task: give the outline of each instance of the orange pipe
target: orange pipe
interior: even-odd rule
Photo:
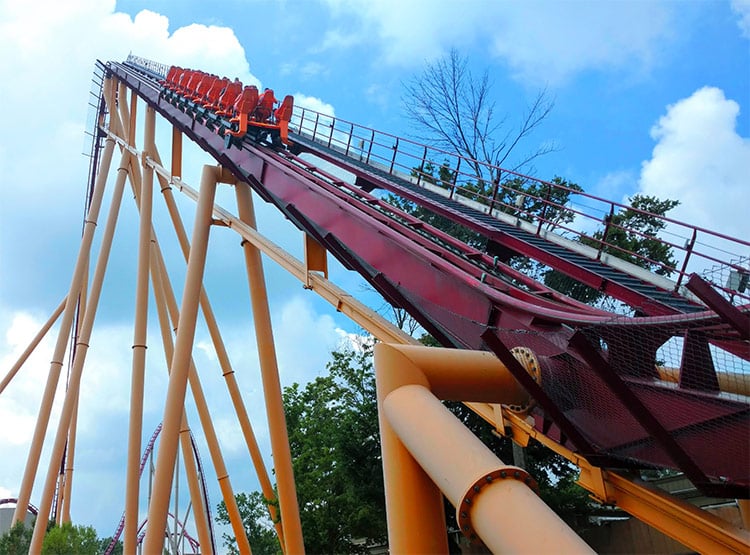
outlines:
[[[103,155],[101,168],[96,180],[91,202],[85,223],[83,235],[60,326],[57,340],[31,444],[13,518],[13,523],[24,520],[39,462],[61,369],[63,364],[62,360],[66,349],[80,292],[84,281],[84,273],[87,268],[97,220],[102,202],[106,180],[114,149],[114,140],[107,139]],[[38,527],[46,529],[46,521]]]
[[[147,341],[147,330],[149,287],[153,194],[153,170],[146,166],[137,196],[138,209],[140,217],[139,226],[139,241],[137,255],[137,264],[134,331],[133,335],[128,445],[127,458],[125,505],[124,553],[135,552],[137,539],[140,480],[140,466]],[[151,150],[154,142],[155,124],[155,111],[149,107],[146,113],[144,129],[144,144],[147,152]],[[132,102],[131,119],[135,116],[135,102]],[[134,118],[131,122],[130,135],[134,134]]]
[[[220,333],[214,313],[204,287],[200,294],[200,304],[217,356],[218,361],[238,419],[250,456],[255,468],[264,498],[275,502],[276,495],[267,470],[243,401],[225,345]],[[165,177],[159,174],[163,196],[182,250],[187,262],[190,245],[170,187]],[[269,515],[274,525],[283,552],[285,544],[282,521],[278,518],[276,506],[272,502],[268,507]],[[153,160],[158,164],[162,164],[157,151]]]
[[[272,450],[275,466],[279,503],[284,536],[284,553],[295,554],[304,553],[305,551],[288,436],[275,348],[262,261],[259,249],[252,244],[244,242],[243,247],[250,291],[263,388]],[[239,183],[235,185],[240,219],[250,227],[255,228],[255,215],[249,188],[245,183]]]
[[[23,365],[31,354],[37,347],[46,334],[62,313],[65,307],[66,300],[64,299],[30,343],[13,366],[0,383],[0,395]]]
[[[385,417],[382,402],[393,390],[406,384],[418,383],[429,387],[429,383],[419,368],[407,361],[393,347],[382,344],[376,344],[374,352],[379,420],[388,531],[389,550],[394,553],[448,553],[448,549],[443,498],[439,489],[406,449]]]
[[[40,553],[54,493],[55,477],[59,470],[71,426],[74,412],[77,412],[79,388],[99,300],[115,229],[120,206],[125,177],[125,172],[120,172],[116,181],[106,225],[90,291],[90,299],[86,306],[77,341],[72,367],[55,438],[50,457],[48,471],[38,510],[38,516],[34,529],[30,546],[30,553]],[[124,152],[119,169],[122,170],[130,155]],[[106,173],[102,179],[106,181],[106,175],[109,171],[109,166],[102,166],[101,171]],[[82,264],[88,270],[89,257]],[[68,299],[74,296],[70,292]],[[97,176],[98,183],[101,176]]]
[[[385,416],[409,452],[457,509],[458,519],[464,533],[472,539],[478,536],[493,553],[594,553],[526,484],[531,482],[527,474],[520,469],[505,465],[475,436],[423,385],[405,385],[391,392],[383,402]]]
[[[439,490],[459,508],[458,517],[466,535],[476,534],[495,552],[524,550],[530,552],[592,552],[524,483],[527,476],[523,470],[505,465],[441,404],[438,398],[511,404],[524,404],[529,396],[499,360],[487,353],[380,343],[375,348],[375,366],[383,458],[390,551],[397,553],[418,552],[447,553],[446,531],[438,512],[443,513]]]
[[[212,554],[212,547],[209,534],[206,508],[197,478],[198,474],[189,434],[190,429],[184,412],[180,434],[180,443],[185,463],[186,474],[190,496],[193,508],[194,520],[202,552],[208,555]],[[161,263],[161,257],[156,240],[151,253],[151,274],[157,312],[167,366],[169,369],[174,352],[174,348],[170,321],[167,311],[167,305],[165,289],[166,271]]]
[[[192,242],[183,295],[175,346],[175,352],[172,361],[164,413],[160,445],[157,457],[154,487],[148,513],[149,524],[144,543],[145,553],[162,553],[175,462],[190,366],[191,355],[194,342],[198,311],[198,301],[206,260],[210,228],[212,223],[211,212],[214,201],[219,170],[216,166],[204,166],[202,174],[200,194],[196,211]]]

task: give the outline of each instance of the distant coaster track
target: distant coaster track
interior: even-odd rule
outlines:
[[[297,110],[290,125],[290,148],[274,148],[245,138],[229,141],[194,117],[189,101],[178,106],[162,98],[162,69],[131,63],[108,62],[106,69],[178,129],[337,258],[348,269],[357,271],[394,306],[404,308],[444,346],[493,351],[534,398],[537,407],[532,410],[536,428],[597,466],[628,469],[662,467],[680,469],[702,492],[719,497],[750,498],[750,445],[741,439],[750,437],[747,366],[750,356],[750,316],[746,293],[719,288],[686,271],[688,256],[697,257],[696,238],[700,232],[722,241],[722,249],[739,259],[750,243],[691,226],[684,262],[675,283],[598,250],[542,231],[542,223],[525,221],[522,214],[498,213],[494,197],[487,202],[459,202],[458,177],[448,191],[409,176],[409,167],[423,167],[429,149],[399,173],[394,168],[401,139],[394,137],[393,158],[374,158],[375,130],[367,143],[353,140],[354,123],[337,130],[332,119]],[[523,255],[603,292],[637,310],[638,317],[619,316],[575,301],[522,274],[507,264],[510,255]],[[400,196],[488,239],[486,251],[472,247],[387,203],[375,190]],[[533,377],[510,353],[514,347],[531,348],[538,360],[538,370]],[[677,341],[682,345],[678,368],[662,369],[660,349]],[[706,254],[703,260],[720,264],[741,278],[747,270],[738,262]],[[327,162],[354,176],[349,181],[322,168]],[[319,135],[318,128],[328,128],[327,135]]]

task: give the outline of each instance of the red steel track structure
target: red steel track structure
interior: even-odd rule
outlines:
[[[248,140],[227,141],[184,109],[163,99],[159,71],[136,64],[109,62],[105,70],[123,83],[181,132],[318,242],[347,268],[358,272],[394,306],[404,308],[445,347],[493,351],[534,398],[537,407],[531,412],[538,430],[595,465],[610,468],[679,468],[702,492],[716,497],[750,498],[750,408],[744,395],[727,393],[720,385],[716,348],[744,364],[750,360],[750,314],[746,298],[732,304],[724,293],[685,269],[700,228],[695,228],[677,281],[671,289],[630,274],[598,253],[592,259],[541,233],[508,222],[457,200],[454,190],[441,195],[393,170],[400,139],[395,138],[393,160],[377,163],[372,157],[373,141],[352,149],[354,124],[338,138],[329,117],[326,141],[315,135],[321,115],[296,111],[290,126],[290,148],[277,150]],[[480,235],[497,251],[525,256],[634,307],[638,316],[624,317],[587,306],[552,290],[512,269],[492,250],[472,247],[385,202],[383,192],[397,195]],[[675,381],[665,381],[659,371],[659,348],[675,338],[683,342],[683,353]],[[531,376],[510,352],[513,347],[527,347],[538,355],[539,375]],[[355,176],[347,181],[321,168],[318,158]],[[735,255],[748,251],[749,242],[718,236],[736,247]],[[412,166],[423,165],[428,153],[426,148]]]

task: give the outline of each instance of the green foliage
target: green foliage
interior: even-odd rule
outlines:
[[[676,264],[671,247],[657,240],[657,234],[665,228],[666,224],[660,217],[679,204],[677,200],[661,200],[655,197],[637,194],[629,198],[630,206],[616,213],[604,222],[603,227],[594,233],[591,238],[585,237],[579,238],[580,242],[596,249],[646,269],[659,275],[670,276]],[[552,269],[544,275],[544,283],[550,287],[586,303],[593,304],[603,297],[602,293],[584,285]]]
[[[269,502],[261,492],[256,491],[248,494],[244,493],[239,493],[235,495],[242,522],[254,555],[276,555],[281,553],[279,542],[270,520],[267,507]],[[229,554],[239,554],[235,537],[225,532],[223,536],[224,544],[228,549]],[[230,524],[229,516],[223,500],[218,507],[217,522],[223,524]]]
[[[602,240],[610,245],[604,245],[603,251],[661,275],[670,276],[677,263],[673,257],[671,247],[659,241],[655,236],[666,227],[665,221],[655,216],[662,216],[681,203],[677,200],[661,200],[656,197],[637,194],[629,198],[630,206],[614,215],[604,229],[596,232],[593,236],[592,246]],[[623,250],[634,254],[627,254]]]
[[[72,554],[81,555],[97,555],[100,550],[100,541],[94,528],[89,526],[80,526],[69,523],[64,523],[60,526],[55,526],[48,531],[44,539],[42,547],[42,555],[68,555]]]
[[[331,361],[327,366],[328,374],[317,378],[304,387],[294,384],[284,390],[283,397],[306,551],[310,553],[366,553],[369,546],[385,542],[386,532],[384,497],[374,376],[370,347],[359,350],[333,352]],[[245,515],[256,521],[266,513],[262,496],[258,492],[248,495],[238,494],[238,502],[254,553],[276,553],[276,545],[269,551],[262,551],[265,539],[272,535],[270,523],[249,525]],[[261,548],[252,542],[259,539]],[[224,511],[223,522],[229,522]]]
[[[0,555],[24,555],[28,553],[33,531],[33,524],[27,525],[21,522],[17,522],[14,526],[9,529],[4,535],[0,536]]]
[[[65,523],[61,526],[56,526],[53,520],[48,522],[46,534],[42,544],[42,554],[47,555],[69,555],[73,554],[80,555],[96,554],[104,551],[109,542],[100,541],[94,528],[89,526],[75,526],[70,523]],[[33,534],[34,522],[26,524],[18,522],[0,538],[0,555],[25,555],[29,550]],[[112,552],[117,555],[119,551]]]
[[[354,539],[365,538],[368,546],[383,541],[386,535],[380,446],[374,376],[370,349],[358,351],[333,352],[333,359],[327,366],[328,376],[319,377],[301,390],[297,384],[285,389],[284,397],[293,463],[307,551],[313,553],[356,553],[364,551],[366,546],[352,543]]]
[[[122,555],[124,546],[122,540],[118,540],[115,544],[112,551],[111,550],[111,555]],[[100,545],[99,552],[104,553],[109,546],[112,540],[112,536],[100,539]]]

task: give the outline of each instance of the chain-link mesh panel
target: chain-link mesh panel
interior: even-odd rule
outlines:
[[[539,423],[549,421],[550,402],[557,413],[557,424],[564,420],[578,431],[584,443],[578,450],[609,467],[638,468],[670,468],[684,471],[697,486],[736,496],[750,485],[750,396],[750,344],[711,312],[696,316],[680,315],[656,318],[638,318],[615,316],[595,324],[577,327],[551,323],[543,326],[532,318],[523,319],[520,313],[486,305],[485,313],[467,308],[465,312],[448,309],[440,299],[429,300],[409,293],[408,302],[419,309],[457,344],[475,348],[487,348],[480,336],[489,329],[507,350],[520,346],[530,350],[539,360],[540,374],[538,395],[547,398],[533,409]]]
[[[727,299],[733,304],[737,306],[750,303],[750,257],[741,257],[736,259],[732,259],[729,264],[725,264],[715,265],[701,274],[702,278],[709,283]]]

